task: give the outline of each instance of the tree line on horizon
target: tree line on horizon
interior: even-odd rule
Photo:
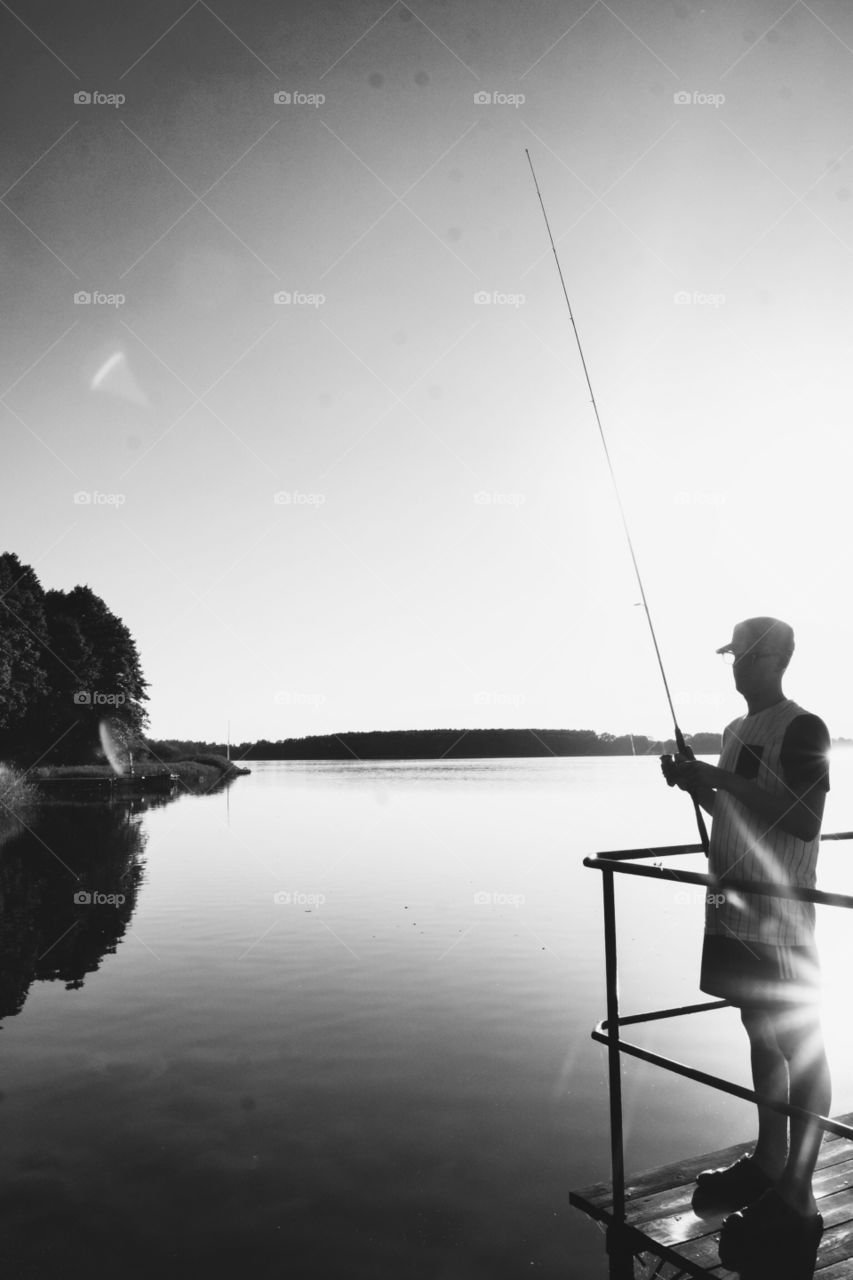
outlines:
[[[147,717],[143,703],[148,698],[137,647],[127,627],[87,585],[74,586],[70,591],[44,590],[33,568],[9,552],[0,554],[0,758],[27,768],[37,763],[77,763],[94,759],[100,752],[100,723],[106,719],[113,737],[125,748],[140,744]]]
[[[522,729],[450,729],[380,730],[318,735],[272,741],[265,739],[230,745],[232,759],[248,760],[459,759],[517,757],[572,756],[657,755],[677,749],[674,740],[651,739],[643,735],[616,735],[588,730]],[[190,750],[225,753],[227,744],[170,739],[150,742],[152,751],[167,759],[171,753]],[[685,738],[697,754],[719,754],[721,743],[720,733],[699,733]]]

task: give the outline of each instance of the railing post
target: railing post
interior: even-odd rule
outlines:
[[[614,884],[614,874],[610,869],[602,872],[603,894],[606,989],[608,1037],[608,1058],[613,1220],[607,1232],[607,1245],[610,1280],[633,1280],[634,1270],[631,1250],[627,1246],[625,1228],[625,1194],[620,1056],[619,1047],[619,1006]]]

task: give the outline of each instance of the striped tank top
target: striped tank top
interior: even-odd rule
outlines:
[[[774,826],[724,791],[716,791],[709,851],[709,872],[720,880],[719,889],[708,893],[705,932],[778,946],[808,945],[814,941],[814,904],[725,890],[725,877],[771,881],[814,889],[820,836],[806,842]],[[789,698],[765,710],[736,720],[724,729],[719,767],[752,779],[758,786],[775,796],[796,798],[784,780],[780,758],[785,731],[795,718],[808,713]]]

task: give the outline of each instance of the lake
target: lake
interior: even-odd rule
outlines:
[[[655,758],[546,759],[372,763],[257,762],[226,791],[159,807],[51,804],[0,851],[0,1071],[2,1254],[7,1277],[207,1277],[485,1280],[606,1276],[604,1241],[597,1228],[568,1205],[568,1191],[609,1175],[605,1050],[588,1037],[604,1010],[601,876],[580,864],[591,851],[696,840],[691,804],[665,786]],[[662,882],[616,877],[623,1012],[697,1001],[703,894]],[[623,1059],[627,1165],[635,1170],[752,1136],[751,1107],[638,1062]],[[735,1012],[726,1010],[632,1029],[642,1044],[749,1085],[746,1041]],[[827,1036],[835,1090],[833,1112],[853,1110],[853,1047],[846,1032],[846,976],[853,952],[846,912],[817,909],[828,999]],[[853,829],[853,753],[836,752],[824,831]],[[853,893],[852,846],[843,841],[823,848],[819,887]],[[677,860],[681,868],[704,869],[698,855]]]

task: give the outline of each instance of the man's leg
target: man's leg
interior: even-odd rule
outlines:
[[[746,1006],[741,1009],[741,1018],[750,1040],[752,1074],[755,1091],[783,1103],[788,1103],[789,1081],[789,1063],[776,1037],[773,1018],[767,1009],[756,1006]],[[782,1175],[788,1159],[788,1117],[763,1105],[758,1105],[759,1137],[751,1159],[774,1180]]]
[[[745,1208],[725,1218],[720,1235],[719,1256],[723,1265],[744,1275],[777,1276],[782,1269],[786,1275],[812,1276],[818,1247],[824,1224],[815,1202],[811,1182],[823,1132],[812,1121],[790,1118],[791,1140],[788,1156],[777,1184]],[[787,1066],[791,1105],[824,1115],[829,1109],[831,1088],[819,1019],[813,1005],[766,1010],[775,1043]],[[767,1035],[755,1019],[749,1037]],[[776,1130],[765,1128],[768,1145],[778,1141]],[[766,1150],[777,1150],[772,1144]]]
[[[778,1010],[773,1016],[774,1033],[779,1047],[787,1062],[790,1082],[790,1104],[826,1116],[831,1105],[831,1083],[819,1015],[811,1005]],[[817,1212],[811,1181],[824,1131],[812,1122],[790,1117],[791,1141],[787,1161],[777,1189],[783,1199],[805,1217]]]

